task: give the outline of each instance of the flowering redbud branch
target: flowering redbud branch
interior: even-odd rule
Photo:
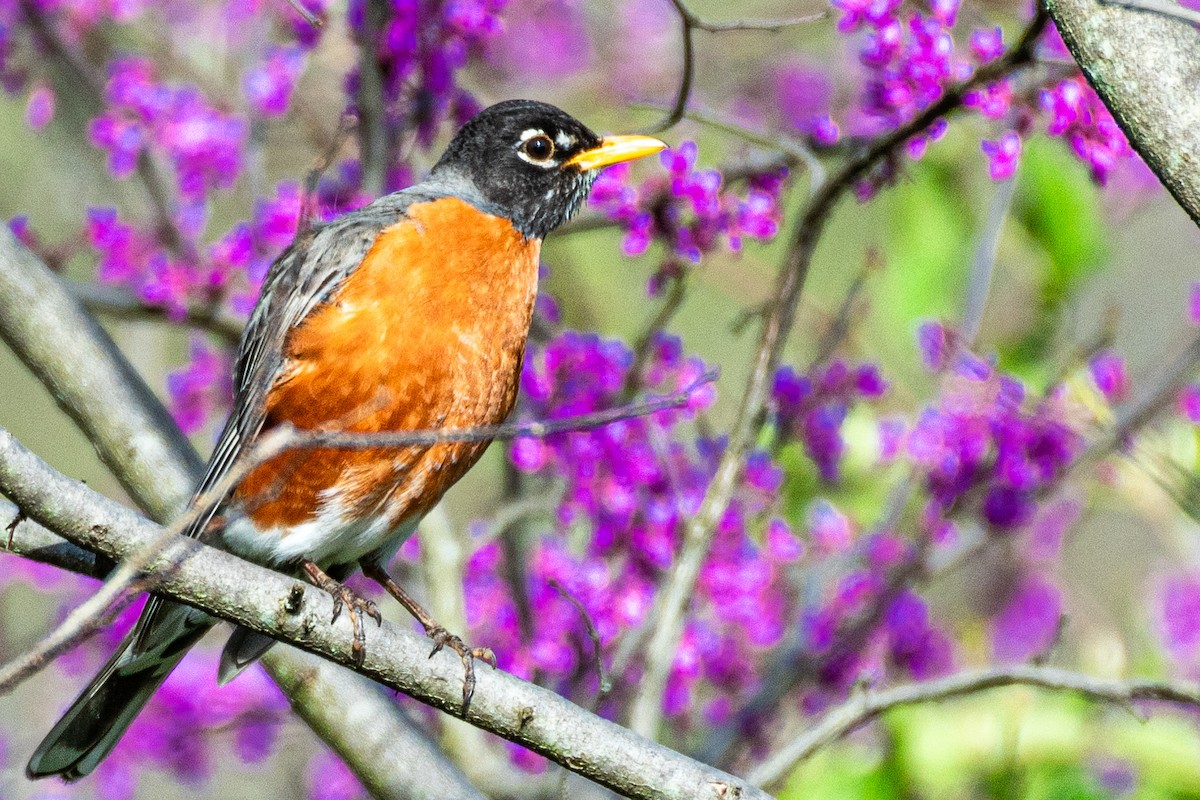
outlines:
[[[1027,686],[1053,691],[1073,693],[1098,702],[1114,704],[1132,710],[1132,704],[1141,701],[1161,701],[1200,707],[1200,688],[1193,684],[1139,679],[1117,680],[1100,678],[1048,666],[1018,665],[968,671],[929,681],[900,686],[877,692],[862,690],[824,716],[795,739],[748,772],[747,780],[757,786],[766,787],[777,783],[788,775],[798,763],[869,722],[895,708],[945,700],[1004,686]]]
[[[103,107],[104,81],[89,64],[61,39],[52,22],[48,21],[34,2],[23,0],[20,5],[23,14],[49,55],[60,64],[76,85],[68,94],[81,98],[89,108],[89,113],[97,112]],[[143,149],[137,157],[135,169],[155,214],[157,230],[167,248],[178,255],[184,251],[184,238],[173,218],[170,199],[170,192],[158,166],[148,152]]]
[[[647,643],[645,653],[646,668],[630,718],[633,730],[649,735],[656,731],[662,715],[662,699],[670,667],[682,633],[685,612],[717,525],[724,514],[762,420],[772,380],[789,333],[815,249],[825,225],[836,203],[869,171],[897,151],[904,143],[962,104],[967,92],[995,81],[1030,62],[1036,42],[1049,18],[1040,8],[1017,44],[1001,57],[979,68],[969,79],[947,89],[941,97],[910,122],[874,141],[869,147],[855,155],[821,187],[795,225],[791,245],[778,278],[773,301],[763,323],[757,352],[738,414],[725,449],[698,512],[689,520],[680,554],[657,601],[652,617],[657,623]]]
[[[674,798],[766,800],[768,796],[740,779],[690,759],[586,711],[558,695],[496,669],[480,671],[475,696],[465,720],[538,752],[570,770],[632,798],[667,800]],[[327,593],[212,548],[201,546],[179,564],[160,557],[148,566],[160,593],[349,667],[354,667],[350,624],[330,625],[332,601]],[[0,433],[0,487],[29,517],[78,545],[119,561],[164,537],[162,529],[126,508],[55,472],[7,433]],[[373,627],[360,674],[461,718],[461,660],[446,651],[429,657],[427,640],[410,630],[385,622],[380,628]],[[178,537],[167,537],[171,549],[196,544]],[[22,547],[24,528],[17,528],[13,548]],[[299,603],[282,603],[289,596],[299,597]]]
[[[71,291],[89,311],[118,319],[131,320],[146,319],[178,323],[210,333],[230,345],[236,344],[240,339],[243,323],[240,319],[216,311],[207,304],[191,304],[182,320],[170,320],[163,306],[146,303],[128,290],[123,288],[86,281],[70,281],[69,286]]]

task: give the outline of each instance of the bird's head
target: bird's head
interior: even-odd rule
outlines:
[[[582,206],[601,167],[659,152],[667,146],[657,139],[641,135],[600,137],[576,119],[550,104],[527,100],[510,100],[491,106],[473,117],[455,136],[433,170],[432,178],[454,182],[466,181],[486,203],[511,220],[526,238],[541,238],[568,220]]]

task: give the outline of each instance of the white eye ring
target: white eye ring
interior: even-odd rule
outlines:
[[[528,163],[545,168],[557,167],[558,161],[553,158],[557,152],[554,140],[542,130],[527,130],[522,133],[520,143],[518,147],[518,156]]]

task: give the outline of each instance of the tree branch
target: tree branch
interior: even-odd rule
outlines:
[[[996,667],[960,673],[930,681],[900,686],[880,692],[862,691],[831,711],[798,737],[750,771],[746,779],[757,786],[771,786],[786,777],[799,762],[890,710],[904,706],[940,701],[1000,687],[1018,685],[1078,694],[1095,701],[1129,707],[1136,701],[1166,701],[1200,708],[1200,688],[1192,684],[1135,679],[1125,680],[1103,679],[1047,666],[1020,665],[1007,667]]]
[[[1133,146],[1187,213],[1200,225],[1200,141],[1200,97],[1195,90],[1200,73],[1200,33],[1175,19],[1092,0],[1046,0],[1046,6],[1071,53]]]
[[[973,89],[992,82],[1028,63],[1048,17],[1040,9],[1018,43],[1000,58],[980,68],[971,78],[948,89],[942,97],[910,122],[874,141],[869,147],[852,158],[819,189],[796,224],[788,254],[776,284],[775,299],[763,324],[753,368],[729,440],[698,512],[689,521],[681,551],[651,616],[658,623],[646,647],[646,668],[630,718],[634,730],[651,736],[661,720],[662,701],[669,669],[682,632],[684,615],[716,528],[729,503],[746,458],[757,433],[773,375],[789,333],[815,249],[825,225],[838,201],[857,181],[911,138],[963,103],[964,96]]]
[[[466,720],[542,754],[573,771],[632,798],[739,798],[762,800],[768,796],[735,777],[692,760],[585,711],[561,697],[496,669],[478,673],[478,686]],[[331,625],[332,598],[321,590],[182,537],[170,536],[168,548],[189,545],[196,548],[178,564],[157,556],[146,569],[162,594],[347,666],[353,665],[351,625]],[[162,529],[129,510],[56,473],[6,432],[0,432],[0,488],[27,516],[82,547],[118,561],[164,536]],[[455,716],[462,716],[461,663],[456,655],[444,652],[429,657],[427,639],[387,622],[371,633],[361,674]],[[14,532],[14,550],[23,546],[24,527]],[[283,602],[291,596],[300,602]]]
[[[693,87],[695,68],[695,54],[694,31],[699,30],[715,33],[738,31],[754,31],[777,32],[789,27],[810,23],[828,17],[827,11],[794,18],[769,20],[761,19],[749,19],[724,22],[710,22],[695,15],[682,0],[670,0],[680,18],[683,50],[680,83],[671,109],[663,120],[648,130],[647,133],[660,133],[674,126],[684,118]]]
[[[72,293],[91,312],[118,319],[131,320],[149,320],[163,322],[175,322],[167,318],[165,307],[143,301],[127,289],[86,281],[72,281],[69,285]],[[181,322],[185,325],[213,334],[229,346],[237,344],[241,336],[243,321],[232,316],[221,313],[206,305],[195,304],[187,310]]]

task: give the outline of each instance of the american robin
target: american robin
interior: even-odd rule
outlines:
[[[240,344],[235,370],[235,404],[194,497],[204,499],[263,432],[277,426],[367,433],[491,425],[504,420],[513,406],[536,294],[541,239],[572,216],[586,198],[599,168],[657,152],[666,145],[646,136],[599,137],[579,121],[548,104],[517,99],[489,107],[461,128],[425,181],[330,222],[293,244],[272,266]],[[333,595],[336,616],[344,606],[355,631],[355,657],[362,659],[366,616],[381,620],[374,604],[352,593],[341,582],[357,565],[411,611],[436,644],[456,650],[464,661],[464,705],[473,689],[473,658],[491,659],[489,650],[469,648],[439,625],[390,578],[383,566],[441,497],[481,456],[488,442],[450,442],[406,448],[289,450],[255,468],[226,496],[204,508],[187,531],[192,537],[217,532],[216,543],[249,560],[304,576]],[[58,774],[71,781],[87,774],[108,754],[162,681],[215,620],[189,607],[153,596],[124,644],[37,748],[26,769],[31,778]],[[222,655],[219,678],[223,683],[267,651],[273,640],[245,629],[236,629]]]

